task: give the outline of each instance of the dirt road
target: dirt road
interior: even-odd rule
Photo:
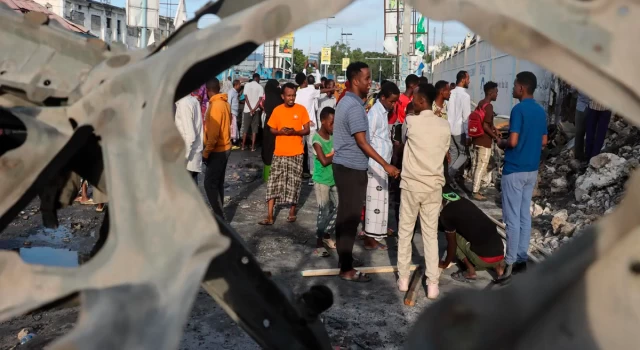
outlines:
[[[392,349],[401,348],[405,336],[420,313],[431,304],[421,290],[415,307],[406,307],[403,303],[403,294],[397,291],[394,274],[374,274],[372,283],[360,284],[344,282],[335,277],[320,277],[304,278],[299,275],[301,270],[312,268],[337,268],[337,257],[333,251],[330,258],[312,257],[317,208],[313,187],[304,184],[301,196],[301,206],[296,223],[286,223],[286,210],[280,211],[274,226],[266,227],[256,224],[266,213],[265,194],[266,188],[261,179],[262,165],[258,152],[233,152],[230,160],[227,177],[225,209],[232,225],[246,242],[264,269],[272,272],[275,281],[297,294],[316,284],[326,285],[334,292],[335,304],[324,314],[325,324],[334,345],[350,349]],[[22,249],[21,254],[28,262],[61,265],[72,267],[85,260],[95,241],[103,214],[94,212],[94,207],[76,204],[60,211],[61,227],[56,230],[44,230],[36,209],[39,204],[35,201],[0,235],[0,249]],[[180,349],[254,349],[258,347],[252,339],[244,333],[204,291],[200,290],[190,317],[185,327]],[[18,331],[25,327],[31,328],[38,336],[21,348],[36,348],[70,331],[77,317],[77,308],[51,310],[21,317],[0,324],[0,349],[6,349],[16,344]],[[396,238],[390,238],[387,242],[392,248],[388,251],[365,252],[360,241],[356,242],[355,254],[369,266],[396,265]],[[484,288],[489,282],[490,276],[484,272],[479,275],[479,280],[472,284],[458,283],[448,276],[457,269],[453,267],[443,273],[441,280],[441,292],[443,296],[458,288]],[[414,263],[420,263],[422,255],[421,239],[418,233],[414,239]],[[37,251],[41,246],[55,249]],[[25,241],[31,242],[30,249],[24,246]]]

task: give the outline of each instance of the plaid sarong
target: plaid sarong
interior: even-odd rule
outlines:
[[[281,204],[297,204],[299,197],[302,182],[303,162],[304,154],[294,156],[273,156],[272,164],[267,186],[266,200],[276,199],[276,205]]]

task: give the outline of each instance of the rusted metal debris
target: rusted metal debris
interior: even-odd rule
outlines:
[[[260,44],[316,20],[333,15],[352,1],[220,0],[206,5],[162,44],[151,50],[124,51],[95,40],[84,39],[7,11],[0,11],[0,125],[5,136],[0,147],[0,229],[4,228],[36,194],[41,196],[44,224],[56,226],[56,209],[72,202],[75,189],[68,187],[70,177],[79,175],[110,196],[110,208],[103,225],[99,251],[90,261],[74,270],[26,265],[15,253],[0,251],[0,322],[79,292],[82,302],[80,319],[73,331],[55,342],[51,348],[175,349],[200,283],[257,342],[267,348],[330,348],[328,337],[317,316],[332,303],[329,289],[318,287],[298,298],[286,296],[264,275],[236,234],[227,226],[217,225],[183,167],[181,156],[184,145],[172,122],[172,103],[212,76],[241,61]],[[413,349],[433,349],[634,348],[639,324],[637,290],[640,232],[636,204],[640,199],[640,177],[631,178],[626,200],[609,216],[526,275],[499,292],[463,292],[450,295],[420,316],[406,344]],[[419,11],[437,20],[460,20],[499,49],[544,66],[616,110],[637,126],[640,121],[640,72],[636,68],[640,48],[629,41],[628,34],[638,33],[640,25],[635,19],[640,3],[620,0],[600,1],[410,0]],[[222,21],[205,29],[196,30],[198,18],[215,13]]]

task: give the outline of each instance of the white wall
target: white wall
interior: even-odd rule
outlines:
[[[430,81],[435,82],[442,80],[455,83],[457,71],[468,70],[471,80],[469,91],[472,100],[476,102],[484,98],[483,85],[490,80],[497,83],[499,88],[498,99],[493,104],[497,114],[502,115],[509,115],[512,107],[519,101],[512,98],[513,84],[516,74],[522,71],[530,71],[536,75],[538,82],[538,86],[533,97],[546,109],[549,101],[550,88],[553,74],[532,63],[504,53],[490,45],[489,42],[481,40],[473,44],[469,44],[471,40],[467,40],[468,47],[445,59],[439,58],[435,60],[432,69],[432,75]]]

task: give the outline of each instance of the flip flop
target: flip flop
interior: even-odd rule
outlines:
[[[362,238],[363,240],[365,236],[366,238],[366,235],[364,231],[360,231],[357,235],[357,238],[362,240]]]
[[[322,239],[322,241],[327,248],[332,249],[336,249],[336,243],[330,238],[328,239]]]
[[[460,271],[459,271],[451,274],[451,278],[459,282],[465,282],[470,283],[475,281],[476,279],[476,277],[471,278],[464,276],[464,272]]]
[[[274,220],[265,219],[261,221],[257,224],[265,226],[269,226],[274,224]]]
[[[364,283],[369,282],[371,281],[371,277],[366,274],[359,271],[357,271],[354,275],[350,277],[340,276],[341,279],[346,281],[353,282]]]
[[[103,212],[105,209],[106,205],[105,205],[101,207],[97,206],[96,207],[95,211],[98,212]]]
[[[322,248],[318,248],[314,249],[313,254],[314,255],[317,257],[329,257],[330,255],[328,251],[323,247]]]
[[[287,222],[292,223],[296,221],[297,220],[297,216],[293,215],[293,216],[290,215],[289,217],[288,215]]]
[[[394,230],[389,228],[387,231],[387,235],[389,236],[393,236],[395,235],[395,231]]]
[[[94,205],[97,203],[94,203],[93,198],[92,200],[91,198],[86,201],[81,201],[79,202],[83,205]]]
[[[378,242],[375,247],[367,247],[366,245],[364,246],[365,250],[371,251],[375,250],[379,250],[384,251],[388,250],[388,246],[380,243]]]

